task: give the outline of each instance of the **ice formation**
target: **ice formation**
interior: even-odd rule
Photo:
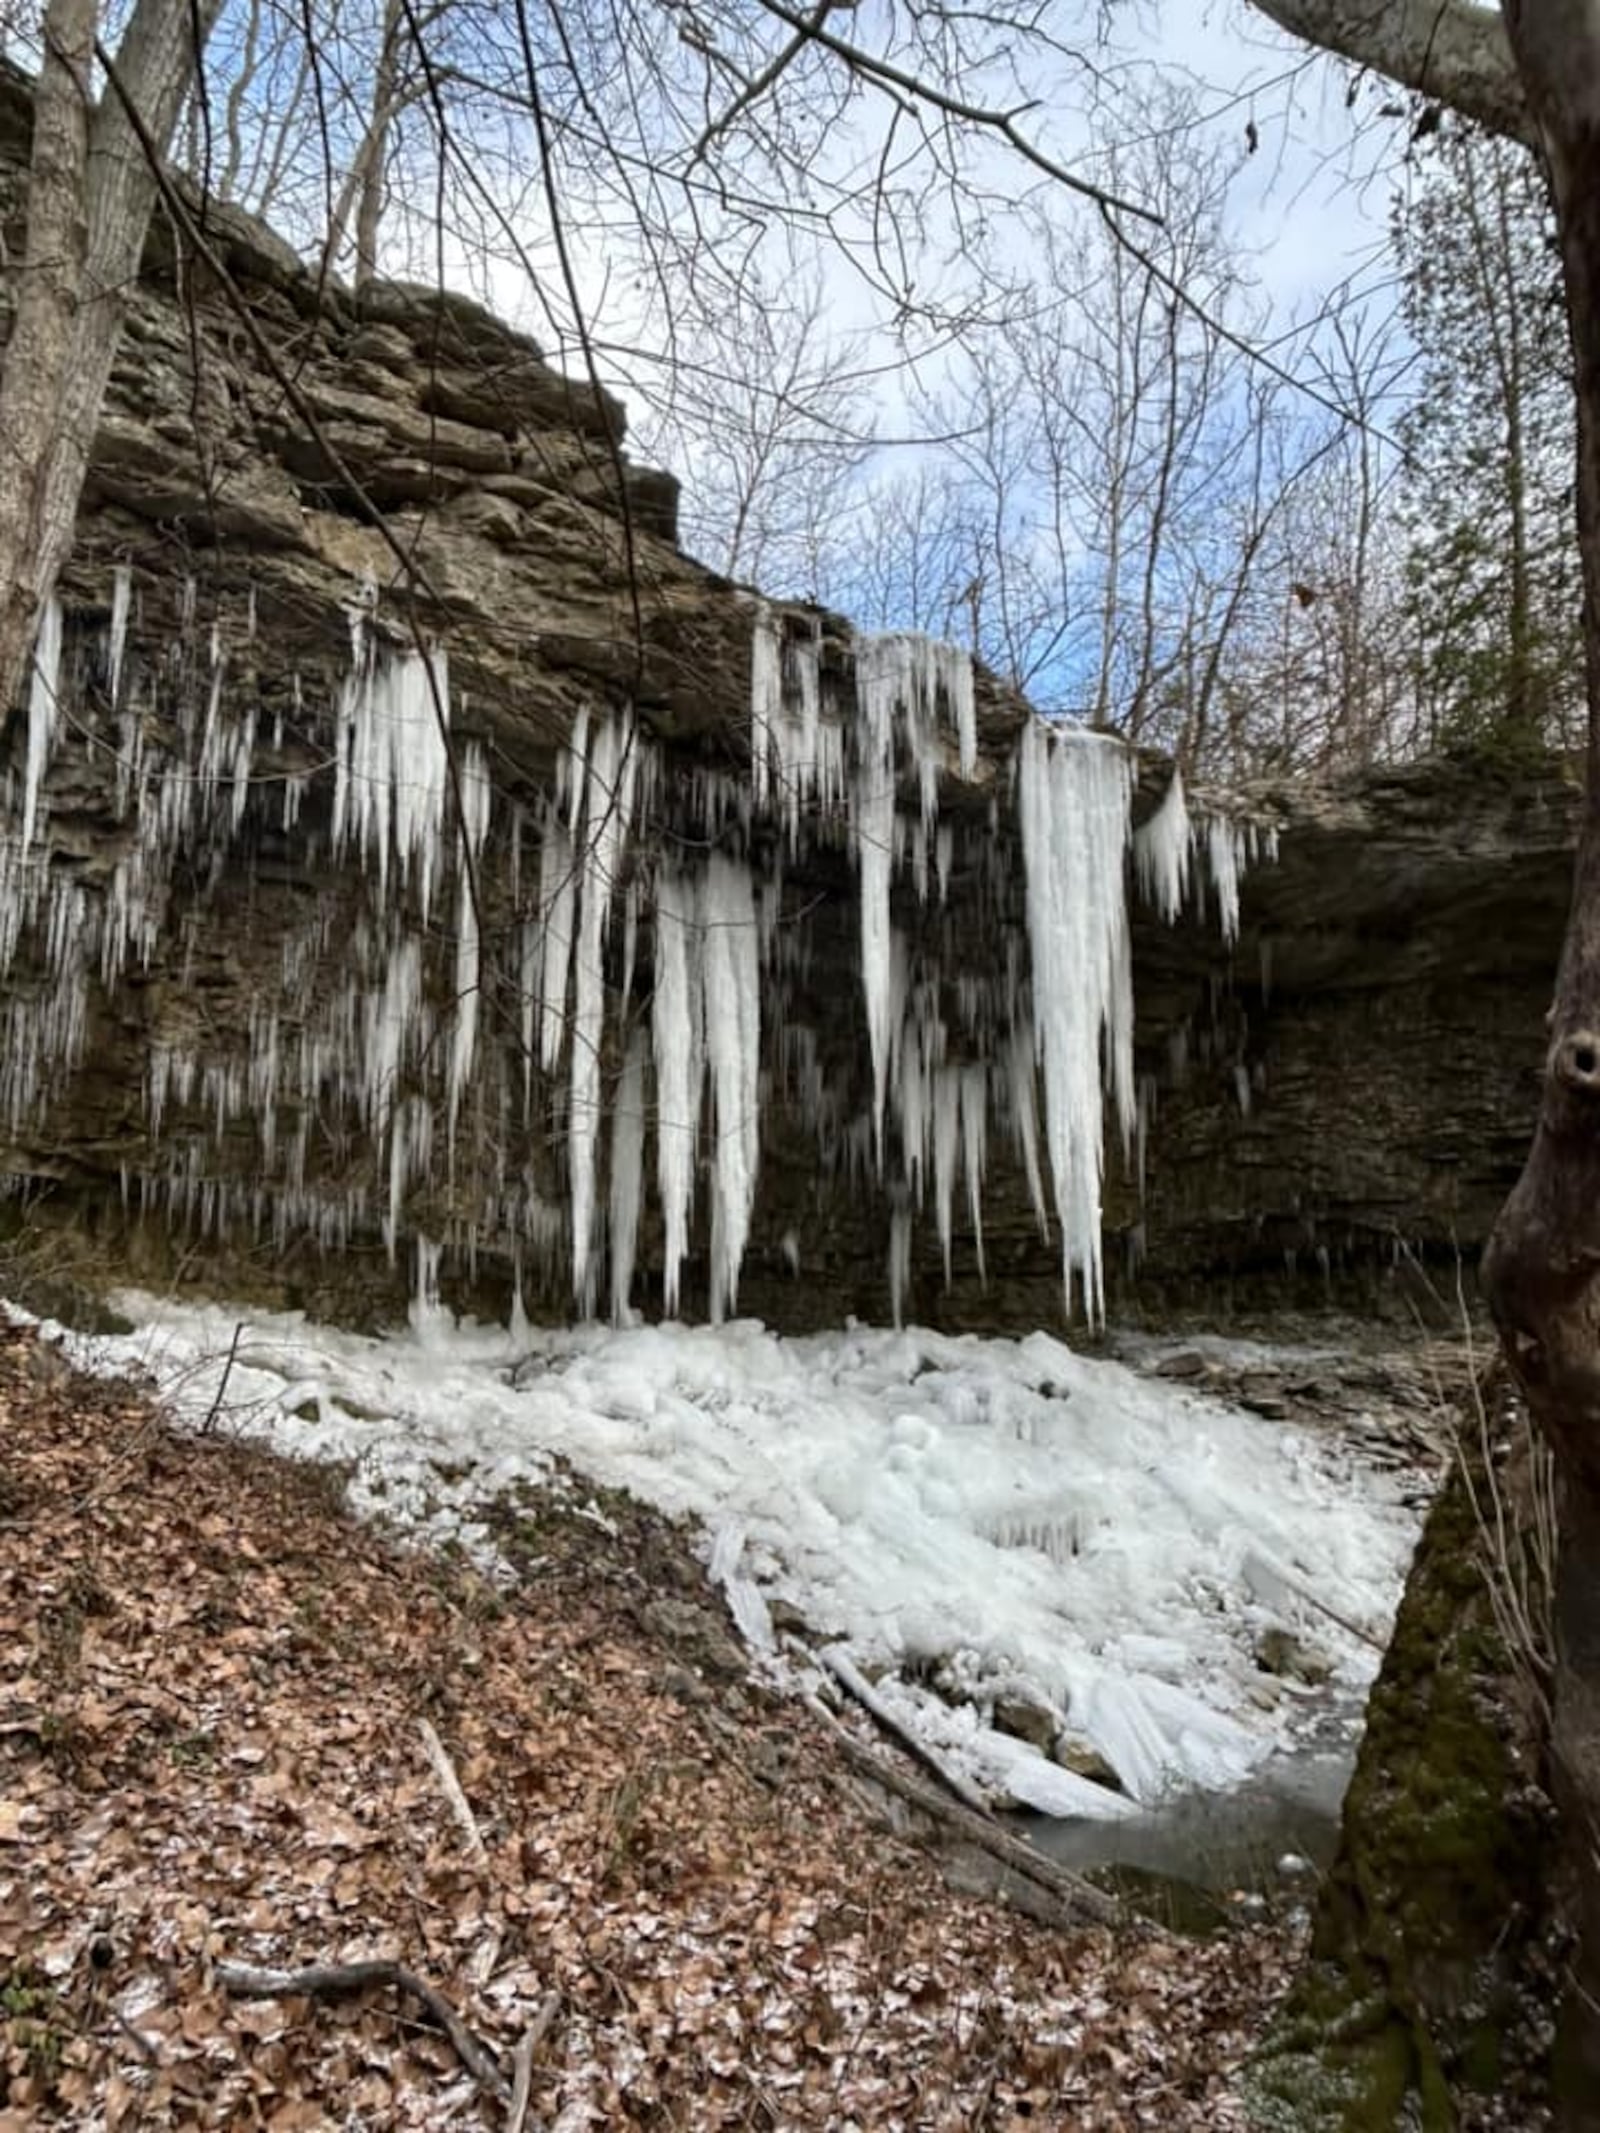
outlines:
[[[132,575],[130,566],[120,564],[113,573],[113,593],[108,646],[108,694],[114,708],[118,701],[128,622],[131,605]]]
[[[1175,773],[1161,806],[1134,831],[1134,759],[1117,742],[1064,723],[1025,722],[1009,782],[979,760],[974,671],[965,654],[903,633],[825,647],[819,620],[752,605],[748,767],[675,758],[669,783],[645,728],[625,702],[580,702],[544,787],[490,765],[489,730],[453,698],[443,649],[385,635],[374,587],[351,600],[344,669],[257,694],[253,603],[203,616],[189,585],[182,640],[154,657],[138,638],[133,573],[117,569],[98,648],[46,609],[0,812],[0,1113],[12,1131],[46,1108],[82,1061],[99,1002],[135,970],[167,971],[143,1092],[146,1150],[124,1162],[127,1205],[209,1233],[243,1230],[283,1250],[299,1238],[331,1251],[381,1235],[393,1257],[427,1235],[432,1273],[494,1253],[524,1281],[629,1323],[642,1244],[659,1270],[661,1308],[734,1313],[754,1229],[764,1116],[780,1106],[824,1185],[882,1207],[890,1314],[907,1309],[925,1224],[949,1279],[970,1266],[983,1279],[985,1174],[1000,1150],[1019,1168],[1043,1234],[1057,1233],[1067,1298],[1099,1316],[1104,1119],[1127,1150],[1141,1129],[1133,1074],[1129,878],[1164,919],[1208,892],[1227,938],[1238,931],[1240,874],[1262,842],[1249,825],[1198,811]],[[50,789],[70,745],[99,750],[120,828],[84,865],[50,817]],[[842,868],[856,877],[857,995],[841,994],[827,905]],[[220,960],[252,975],[237,1029],[213,1027],[202,966]],[[260,857],[289,847],[310,898],[255,897]],[[960,961],[951,950],[953,905],[979,947]],[[814,1263],[802,1233],[768,1260]]]
[[[363,614],[352,622],[353,662],[339,708],[333,826],[335,849],[352,842],[377,871],[380,902],[386,894],[391,866],[404,886],[415,876],[422,917],[428,917],[450,782],[448,675],[443,651],[390,653],[378,645]]]
[[[458,1114],[469,1085],[475,1060],[481,986],[478,869],[490,817],[491,787],[487,763],[481,747],[472,742],[463,752],[459,775],[461,855],[456,943],[454,1016],[447,1097],[449,1135],[453,1144]]]
[[[1141,893],[1166,921],[1172,922],[1182,910],[1188,889],[1193,833],[1181,770],[1175,766],[1163,802],[1135,836],[1134,849]]]
[[[1132,758],[1117,742],[1075,727],[1049,728],[1034,720],[1023,730],[1018,781],[1033,977],[1035,1046],[1044,1089],[1045,1139],[1068,1292],[1078,1282],[1091,1321],[1102,1312],[1101,1203],[1104,1140],[1101,1061],[1125,1142],[1134,1123],[1131,957],[1124,877],[1134,783]]]
[[[656,889],[656,970],[652,1009],[652,1032],[656,1065],[658,1182],[665,1232],[663,1276],[665,1310],[670,1317],[678,1311],[680,1271],[688,1246],[698,1148],[703,1020],[700,941],[691,886],[670,864],[658,870]]]
[[[610,1180],[611,1300],[613,1321],[620,1325],[628,1322],[643,1188],[643,1161],[645,1126],[644,1076],[646,1044],[643,1028],[636,1027],[629,1035],[622,1074],[613,1107]]]
[[[61,678],[62,614],[59,602],[53,598],[45,603],[39,624],[30,677],[22,814],[21,843],[23,857],[29,852],[37,825],[44,777],[59,714]]]
[[[759,1152],[760,979],[755,916],[748,868],[712,853],[700,885],[701,967],[703,971],[705,1054],[714,1112],[710,1306],[713,1321],[721,1319],[734,1304],[753,1211]]]
[[[79,1356],[94,1369],[152,1368],[181,1413],[263,1437],[287,1453],[343,1462],[356,1504],[483,1549],[482,1504],[512,1482],[538,1488],[554,1458],[702,1526],[709,1568],[753,1645],[767,1650],[778,1605],[871,1679],[896,1716],[984,1790],[1064,1814],[1123,1815],[1176,1785],[1228,1786],[1280,1747],[1327,1739],[1328,1719],[1356,1709],[1399,1592],[1417,1529],[1415,1476],[1372,1461],[1337,1431],[1292,1431],[1038,1334],[1017,1341],[861,1328],[784,1341],[761,1327],[457,1328],[441,1304],[440,1242],[417,1235],[412,1330],[379,1340],[259,1312],[240,1333],[239,1312],[132,1295],[117,1300],[139,1333],[83,1342]],[[993,1726],[998,1703],[1019,1698],[1114,1768],[1125,1792],[1087,1783]],[[1339,1705],[1288,1693],[1262,1706],[1258,1648],[1273,1629],[1317,1645],[1342,1692]]]

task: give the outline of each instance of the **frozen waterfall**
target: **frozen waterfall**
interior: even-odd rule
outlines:
[[[427,1244],[430,1270],[493,1253],[577,1305],[628,1322],[642,1275],[660,1311],[734,1312],[753,1243],[767,1267],[816,1263],[804,1237],[761,1237],[763,1135],[781,1113],[788,1163],[809,1163],[821,1189],[881,1209],[887,1307],[897,1318],[913,1296],[921,1231],[946,1275],[984,1271],[989,1168],[1012,1162],[1043,1232],[1056,1238],[1068,1305],[1099,1317],[1106,1120],[1125,1152],[1136,1140],[1129,892],[1167,921],[1204,896],[1231,941],[1256,832],[1196,806],[1175,772],[1162,805],[1134,831],[1135,759],[1118,741],[1028,717],[1009,766],[980,751],[976,676],[964,653],[909,634],[825,640],[823,618],[752,603],[747,765],[727,746],[667,757],[631,704],[580,699],[544,783],[513,768],[480,709],[454,699],[443,649],[386,637],[371,586],[351,598],[346,668],[257,701],[254,605],[190,621],[190,640],[154,655],[138,638],[139,589],[126,565],[116,569],[93,657],[55,604],[45,610],[0,816],[0,1111],[12,1130],[44,1112],[83,1060],[100,1001],[136,972],[187,972],[207,957],[249,969],[248,1012],[227,1028],[188,982],[157,989],[142,1096],[145,1147],[123,1164],[128,1207],[195,1229],[340,1250],[364,1236]],[[51,818],[71,750],[105,763],[119,838],[84,864]],[[255,895],[259,853],[297,852],[297,895]],[[851,894],[851,986],[836,982],[838,899]]]

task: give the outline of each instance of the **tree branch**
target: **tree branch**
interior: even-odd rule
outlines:
[[[484,2091],[502,2102],[510,2099],[511,2087],[491,2051],[472,2034],[447,2000],[432,1985],[396,1960],[374,1959],[341,1964],[311,1965],[296,1969],[265,1968],[227,1960],[216,1963],[216,1980],[230,1996],[281,1998],[305,1995],[314,1998],[344,1997],[380,1987],[391,1987],[417,2001],[444,2031],[463,2066]]]
[[[1539,139],[1523,93],[1501,12],[1467,0],[1250,0],[1250,5],[1287,33],[1445,104],[1490,131],[1536,147]]]
[[[822,10],[804,16],[779,0],[760,0],[764,11],[793,30],[797,39],[813,43],[835,55],[862,79],[902,92],[915,101],[990,132],[1005,140],[1024,160],[1053,180],[1097,203],[1104,210],[1114,210],[1160,227],[1160,216],[1139,203],[1123,199],[1070,170],[1035,146],[1016,124],[1020,112],[980,107],[828,31],[822,24]]]

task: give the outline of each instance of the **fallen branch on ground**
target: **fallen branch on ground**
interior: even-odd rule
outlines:
[[[513,2059],[514,2077],[512,2095],[505,2133],[525,2133],[532,2088],[533,2062],[539,2046],[553,2024],[561,2005],[560,1995],[552,1991],[545,1998],[516,2048]]]
[[[437,1731],[426,1718],[418,1722],[421,1738],[432,1769],[460,1830],[470,1855],[479,1866],[487,1866],[487,1851],[481,1832],[449,1755]]]
[[[953,1770],[929,1747],[896,1718],[842,1648],[830,1646],[817,1654],[822,1664],[856,1702],[901,1747],[930,1771],[968,1811],[980,1817],[989,1815],[988,1804],[979,1790]]]
[[[807,1707],[821,1721],[849,1763],[872,1782],[893,1793],[967,1843],[985,1851],[1023,1879],[1045,1891],[1072,1915],[1108,1924],[1117,1922],[1123,1914],[1115,1899],[1006,1831],[991,1814],[974,1812],[951,1801],[906,1772],[897,1769],[853,1737],[816,1697],[806,1696]]]
[[[1252,1550],[1246,1560],[1246,1575],[1254,1564],[1269,1578],[1277,1581],[1302,1602],[1331,1621],[1348,1635],[1382,1655],[1387,1649],[1386,1640],[1371,1629],[1345,1614],[1315,1592],[1303,1579],[1274,1557]]]
[[[215,1979],[230,1995],[249,1998],[279,1998],[304,1995],[313,1998],[338,1998],[389,1985],[418,2002],[442,2029],[463,2066],[485,2091],[501,2101],[509,2100],[510,2087],[494,2055],[470,2031],[441,1993],[405,1966],[389,1959],[371,1959],[344,1964],[311,1965],[291,1970],[255,1966],[224,1960],[215,1965]]]

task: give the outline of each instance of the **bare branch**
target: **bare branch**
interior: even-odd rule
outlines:
[[[342,1997],[389,1985],[419,2003],[446,2034],[461,2063],[485,2092],[504,2102],[510,2098],[511,2088],[490,2050],[473,2035],[441,1992],[401,1963],[383,1958],[340,1964],[312,1965],[297,1969],[265,1968],[227,1960],[216,1964],[216,1980],[231,1996],[284,1998],[304,1995],[315,1998]]]
[[[833,53],[862,78],[904,93],[915,101],[998,135],[1032,166],[1069,189],[1097,203],[1104,210],[1118,212],[1159,227],[1160,217],[1143,205],[1119,198],[1046,155],[1018,128],[1017,113],[978,106],[839,37],[822,26],[818,14],[802,15],[776,0],[760,0],[764,10],[801,37]]]

